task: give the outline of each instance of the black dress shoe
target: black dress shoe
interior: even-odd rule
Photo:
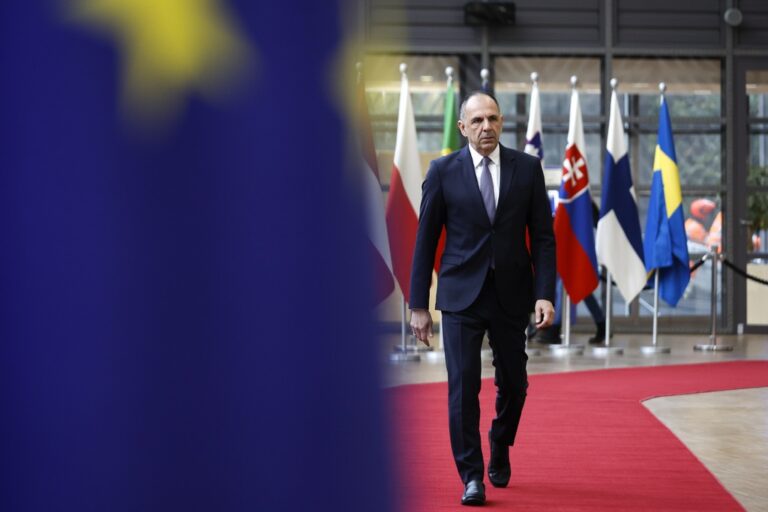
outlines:
[[[531,340],[532,342],[542,344],[557,344],[561,343],[560,334],[561,329],[559,325],[555,326],[551,326],[547,328],[543,328],[538,330]]]
[[[461,503],[463,505],[477,506],[484,505],[486,501],[485,490],[484,483],[480,480],[472,480],[465,485],[464,492],[462,496]]]
[[[605,341],[605,329],[604,324],[599,324],[595,335],[588,339],[589,344],[603,344]],[[614,336],[611,334],[611,338]]]
[[[496,442],[492,438],[489,431],[489,441],[491,453],[488,468],[488,474],[491,484],[495,487],[507,487],[511,476],[511,467],[509,459],[509,447]]]

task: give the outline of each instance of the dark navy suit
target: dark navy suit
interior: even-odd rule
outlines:
[[[446,230],[446,239],[439,272],[436,308],[443,312],[442,325],[449,384],[449,421],[452,449],[463,482],[483,478],[484,466],[479,433],[480,348],[486,330],[493,350],[497,390],[496,413],[491,429],[491,436],[497,443],[513,445],[526,394],[527,382],[525,344],[525,330],[536,299],[554,300],[555,268],[555,245],[552,227],[552,215],[539,160],[529,155],[501,146],[499,194],[494,223],[490,222],[479,189],[472,157],[467,147],[433,161],[423,184],[418,233],[413,260],[410,309],[427,309],[433,264],[438,241],[443,225]],[[526,245],[526,227],[530,236],[530,253]]]

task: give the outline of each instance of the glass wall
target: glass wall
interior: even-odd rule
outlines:
[[[644,232],[652,177],[654,153],[657,139],[660,98],[659,81],[666,84],[666,99],[669,109],[683,197],[683,207],[689,254],[692,265],[704,255],[712,244],[722,245],[722,210],[725,202],[724,177],[724,150],[721,84],[721,65],[719,60],[706,59],[616,59],[613,64],[615,77],[620,81],[618,89],[623,118],[627,131],[633,178],[637,194],[641,228]],[[711,304],[711,263],[707,262],[691,275],[691,281],[682,299],[674,309],[660,300],[660,316],[709,316]],[[644,317],[652,315],[653,291],[649,289],[641,293],[637,314]],[[617,311],[630,311],[620,294],[616,294]]]
[[[746,91],[749,103],[748,131],[749,155],[746,189],[746,214],[742,225],[747,231],[746,235],[747,273],[767,280],[768,276],[768,71],[764,70],[746,72]],[[752,281],[747,281],[747,323],[753,325],[768,325],[768,318],[765,314],[765,301],[768,296],[765,287]]]
[[[613,77],[618,79],[619,102],[625,126],[642,232],[645,228],[658,126],[659,81],[665,81],[683,194],[683,204],[691,265],[699,260],[714,242],[722,247],[730,242],[722,237],[723,213],[728,200],[724,184],[724,124],[721,61],[717,59],[616,58],[612,61]],[[593,200],[600,203],[607,118],[604,114],[610,92],[603,90],[605,62],[599,57],[561,57],[497,56],[493,62],[493,87],[505,119],[502,144],[520,149],[525,145],[532,72],[538,73],[541,98],[545,170],[559,176],[567,137],[571,92],[571,75],[577,76],[586,140],[586,153]],[[454,91],[459,91],[459,56],[374,55],[366,58],[364,64],[367,95],[383,187],[387,191],[394,150],[400,87],[400,62],[407,63],[424,174],[430,161],[440,155],[442,143],[444,96],[446,88],[445,67],[454,67]],[[751,144],[750,204],[756,212],[768,211],[764,201],[768,189],[768,82],[761,75],[750,82]],[[660,301],[661,317],[708,317],[710,312],[711,268],[707,263],[694,273],[685,295],[675,309]],[[619,293],[614,293],[613,312],[618,321],[636,325],[652,314],[652,289],[642,292],[640,299],[628,305]],[[766,225],[755,223],[750,249],[758,259],[766,257]],[[577,315],[588,325],[589,312],[580,304]],[[602,287],[596,294],[605,295]]]
[[[494,60],[496,81],[495,92],[505,119],[505,130],[500,141],[509,147],[524,148],[528,117],[528,108],[530,101],[531,73],[538,72],[543,131],[542,138],[545,168],[560,171],[564,154],[568,129],[571,94],[571,76],[577,76],[579,96],[583,117],[586,148],[586,157],[591,183],[600,183],[601,137],[600,116],[601,112],[600,59],[569,58],[499,57]]]
[[[394,155],[401,84],[400,63],[407,63],[407,73],[416,122],[417,135],[422,164],[422,172],[426,173],[430,161],[440,156],[442,146],[444,103],[447,84],[445,69],[450,66],[454,69],[453,90],[459,92],[459,58],[448,56],[425,56],[387,55],[366,57],[363,65],[366,87],[366,92],[381,180],[385,190],[388,189]]]

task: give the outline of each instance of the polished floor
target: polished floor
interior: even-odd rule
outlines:
[[[768,394],[768,388],[753,389],[657,398],[644,403],[697,456],[747,510],[768,512]],[[695,351],[694,345],[711,343],[707,335],[660,335],[656,346],[670,348],[669,353],[644,354],[641,347],[651,346],[651,336],[617,334],[611,341],[611,345],[623,349],[623,353],[595,354],[587,342],[588,335],[574,334],[571,340],[571,345],[582,345],[584,353],[555,351],[546,346],[530,346],[528,368],[530,374],[613,368],[696,363],[753,359],[768,360],[768,335],[719,336],[717,344],[732,346],[733,351]],[[390,355],[396,352],[392,349],[401,341],[399,336],[384,337],[381,358],[387,386],[445,381],[447,377],[442,354],[439,350],[420,353],[420,361],[391,361]],[[490,349],[484,349],[482,358],[484,378],[494,376]]]

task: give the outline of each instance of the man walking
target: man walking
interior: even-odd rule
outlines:
[[[488,467],[489,480],[495,487],[507,487],[511,473],[508,449],[514,442],[526,395],[527,386],[525,334],[530,312],[534,311],[538,328],[549,326],[554,317],[555,249],[551,212],[539,159],[499,145],[503,121],[497,101],[489,94],[477,92],[468,96],[461,105],[458,126],[469,143],[466,147],[432,162],[424,182],[411,280],[411,326],[415,337],[428,344],[432,333],[432,319],[427,305],[436,248],[443,226],[446,230],[446,242],[439,273],[436,308],[442,311],[442,326],[449,387],[449,427],[452,451],[459,474],[465,486],[461,502],[466,505],[485,504],[484,465],[479,428],[480,409],[478,395],[480,388],[481,365],[480,354],[483,337],[487,331],[492,350],[497,390],[496,413],[489,434],[491,451]],[[526,245],[526,227],[530,238],[530,253]]]

